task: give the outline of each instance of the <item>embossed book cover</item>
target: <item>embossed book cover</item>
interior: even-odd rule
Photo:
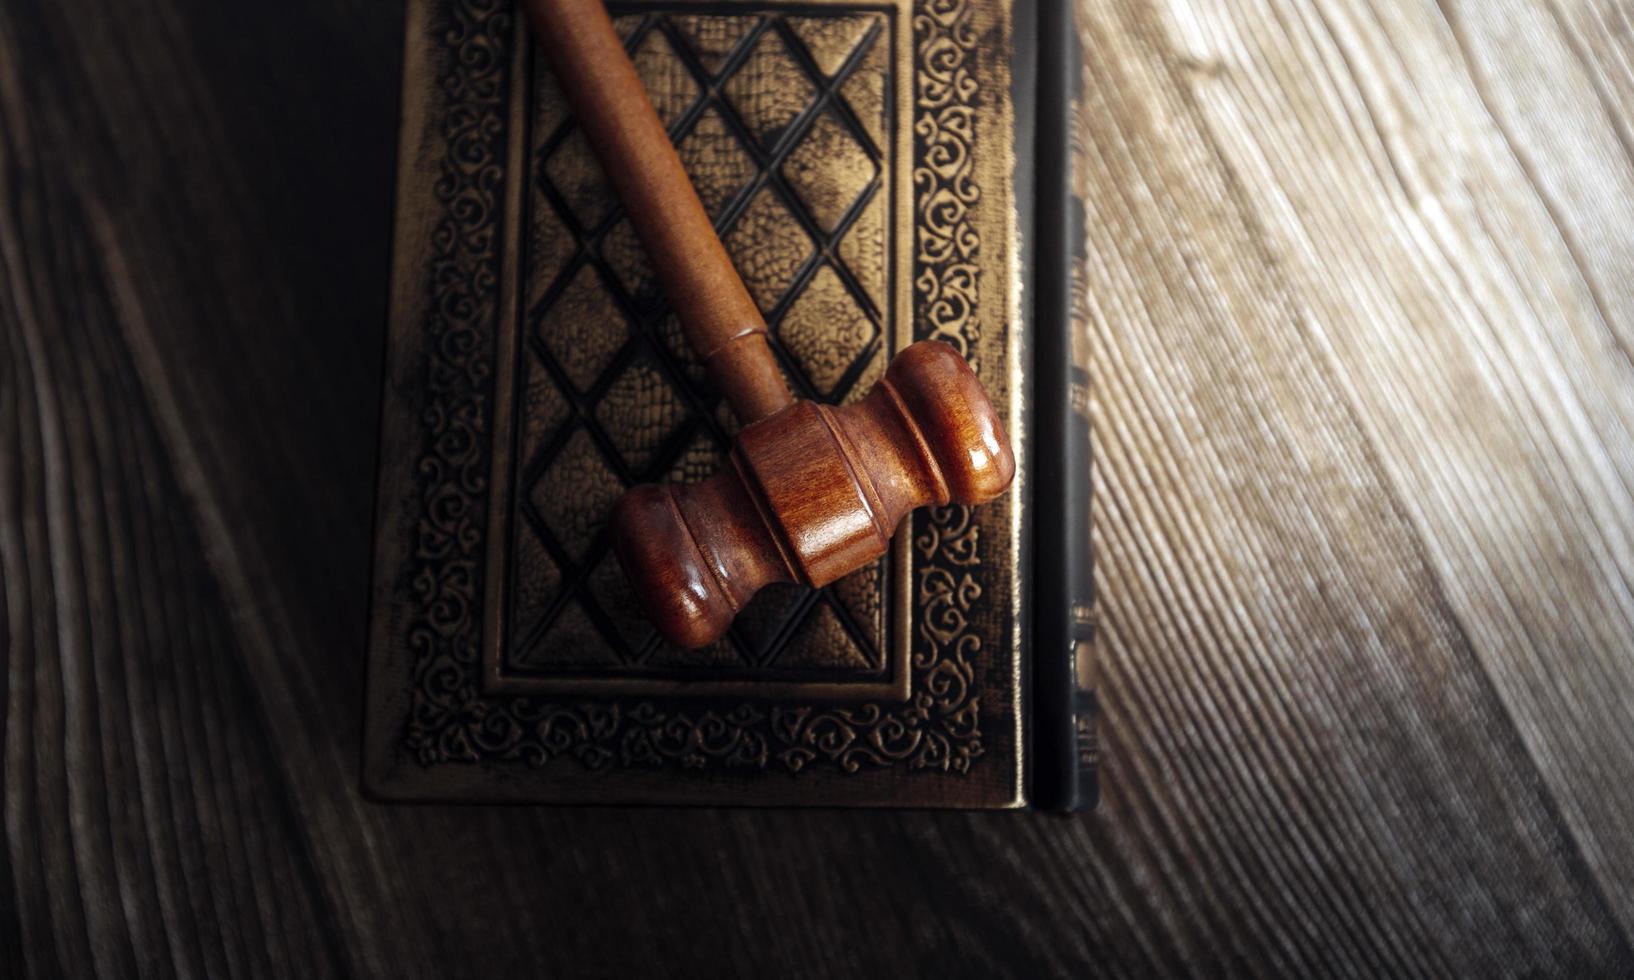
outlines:
[[[506,0],[409,0],[391,321],[384,409],[364,772],[369,789],[383,798],[804,805],[1019,806],[1027,802],[1031,555],[1029,397],[1033,352],[1025,233],[1032,219],[1017,173],[1029,162],[1013,71],[1033,21],[1000,2],[921,0],[880,3],[611,3],[615,24],[719,234],[772,332],[776,356],[798,396],[838,404],[861,398],[896,351],[921,338],[944,339],[968,359],[1007,421],[1023,472],[1005,498],[979,508],[948,507],[915,513],[880,562],[820,590],[775,586],[760,593],[722,641],[693,652],[666,645],[636,610],[608,541],[607,515],[623,488],[642,482],[703,480],[725,463],[737,424],[686,345],[639,245],[518,12]]]

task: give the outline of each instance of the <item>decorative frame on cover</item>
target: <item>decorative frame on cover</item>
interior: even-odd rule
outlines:
[[[498,363],[513,368],[498,378],[493,485],[506,495],[492,513],[485,660],[487,688],[510,693],[732,694],[906,699],[909,689],[906,549],[823,590],[779,586],[764,591],[720,643],[685,652],[661,642],[630,597],[602,526],[613,501],[631,483],[700,480],[723,466],[736,426],[684,340],[633,233],[536,48],[515,74],[511,154],[514,171],[528,174],[507,250],[517,253],[502,295],[516,299],[501,327]],[[619,29],[717,229],[767,320],[792,388],[803,397],[838,403],[862,397],[906,339],[911,291],[898,275],[911,264],[910,135],[900,77],[909,56],[895,11],[838,4],[795,13],[771,6],[702,15],[672,4],[617,17]]]
[[[631,611],[601,523],[621,487],[635,481],[705,478],[718,465],[736,427],[686,348],[630,232],[508,0],[409,0],[391,329],[383,423],[365,773],[372,792],[396,798],[1009,806],[1022,800],[1022,655],[1025,339],[1021,331],[1007,2],[900,0],[882,3],[614,2],[614,16],[710,212],[773,331],[776,350],[796,393],[829,401],[860,397],[898,348],[925,337],[949,341],[969,360],[1008,422],[1023,470],[1007,496],[975,510],[953,507],[917,512],[884,562],[820,592],[772,590],[748,609],[726,641],[695,655],[663,647]]]

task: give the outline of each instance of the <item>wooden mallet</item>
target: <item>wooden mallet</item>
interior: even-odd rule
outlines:
[[[715,641],[760,587],[780,581],[823,586],[885,554],[898,523],[920,505],[983,504],[1006,490],[1016,465],[1000,419],[975,374],[951,346],[922,341],[898,353],[874,388],[859,402],[839,408],[794,399],[775,361],[765,322],[723,247],[600,0],[522,0],[535,35],[650,259],[691,346],[743,425],[726,470],[699,484],[632,487],[615,506],[611,528],[613,546],[638,599],[663,637],[689,650]]]

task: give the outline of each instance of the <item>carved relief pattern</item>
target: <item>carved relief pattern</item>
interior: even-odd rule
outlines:
[[[523,250],[546,249],[548,261],[519,256],[525,274],[517,423],[522,427],[513,475],[495,474],[496,486],[513,483],[512,508],[498,526],[533,525],[527,550],[516,547],[500,592],[522,586],[501,616],[502,638],[488,647],[501,678],[521,680],[541,694],[563,677],[591,683],[614,676],[625,686],[683,676],[801,680],[818,671],[834,683],[880,683],[906,677],[908,652],[893,645],[883,616],[860,618],[832,592],[756,602],[719,649],[697,652],[670,649],[640,623],[640,611],[606,558],[606,499],[624,486],[661,477],[682,458],[706,457],[682,471],[706,477],[723,465],[735,426],[689,352],[629,220],[610,198],[569,113],[534,108],[526,149],[525,195],[534,200]],[[890,155],[869,137],[857,117],[882,113],[883,104],[852,105],[840,91],[862,69],[887,74],[892,62],[869,55],[893,46],[883,13],[784,13],[770,10],[704,18],[657,11],[614,18],[704,204],[786,358],[794,387],[808,397],[839,401],[858,396],[892,337],[884,296],[894,229],[882,221]],[[539,61],[531,78],[512,85],[525,99],[562,102],[548,67]],[[549,602],[535,602],[539,577],[523,564],[543,554],[561,571]],[[599,641],[606,649],[598,658],[555,656],[540,644]],[[567,406],[541,437],[535,406]],[[888,87],[883,80],[858,91],[866,99]]]
[[[973,159],[978,86],[970,55],[975,45],[975,30],[967,0],[929,0],[917,6],[913,21],[919,55],[915,76],[916,106],[914,129],[917,152],[914,172],[917,246],[915,288],[923,296],[924,335],[953,344],[981,375],[975,341],[982,328],[978,318],[979,250],[980,238],[970,214],[981,198]]]
[[[911,696],[905,703],[804,706],[752,701],[736,704],[657,699],[632,703],[484,695],[481,688],[482,577],[488,484],[492,369],[497,312],[511,29],[510,0],[449,0],[433,30],[443,53],[438,82],[444,159],[435,197],[441,209],[432,264],[423,449],[419,462],[421,514],[409,577],[415,605],[408,637],[415,660],[405,744],[423,764],[509,760],[537,766],[567,756],[586,767],[778,768],[798,774],[822,766],[845,772],[899,765],[965,773],[982,751],[978,668],[983,640],[970,625],[984,594],[977,525],[968,508],[938,508],[915,518],[911,542],[914,613]],[[916,236],[913,275],[915,336],[944,338],[971,356],[978,338],[979,236],[970,218],[980,199],[971,168],[978,89],[969,61],[974,43],[969,0],[921,0],[913,18],[915,92],[913,177]],[[576,458],[589,468],[623,465],[575,429]],[[875,618],[879,606],[854,589],[825,612]],[[670,420],[643,416],[643,441],[628,452],[653,452],[652,443]],[[696,436],[665,467],[702,468]],[[573,630],[596,629],[576,606],[560,625]],[[618,587],[599,563],[591,591]],[[518,524],[514,534],[537,552],[529,529]],[[537,415],[556,418],[553,402]]]
[[[422,504],[409,582],[416,608],[407,635],[415,660],[406,745],[424,765],[446,759],[476,759],[482,712],[476,669],[480,656],[479,584],[488,475],[487,431],[494,320],[498,296],[498,246],[508,90],[507,77],[512,6],[509,0],[463,0],[448,5],[433,27],[444,53],[438,83],[444,100],[440,123],[444,152],[434,193],[442,214],[434,233],[430,278],[432,298],[428,320],[426,447],[418,462]]]

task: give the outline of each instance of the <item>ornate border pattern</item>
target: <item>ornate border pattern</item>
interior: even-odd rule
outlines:
[[[500,279],[498,242],[502,217],[509,45],[513,24],[513,0],[458,0],[444,5],[432,28],[442,60],[438,67],[439,132],[444,152],[433,192],[442,213],[432,237],[434,253],[430,264],[426,401],[421,417],[427,442],[416,467],[422,503],[408,585],[416,606],[407,637],[415,660],[406,743],[423,765],[447,759],[475,758],[485,720],[473,670],[480,660],[480,582],[483,547],[493,335]]]
[[[983,596],[978,523],[966,507],[937,508],[914,517],[912,573],[916,594],[912,697],[905,703],[809,708],[753,701],[718,707],[712,701],[558,702],[538,697],[487,697],[481,688],[481,602],[493,353],[499,296],[512,19],[512,0],[446,0],[432,28],[441,55],[437,79],[443,159],[434,192],[440,211],[430,272],[424,447],[416,468],[421,506],[410,567],[403,572],[413,604],[408,636],[414,663],[403,746],[423,765],[511,760],[537,766],[567,755],[589,768],[681,766],[805,772],[824,764],[846,773],[894,765],[966,774],[983,751],[978,673],[983,637],[972,629],[972,610]],[[915,65],[913,137],[915,337],[945,339],[970,359],[977,354],[981,240],[972,216],[980,200],[973,159],[979,88],[971,63],[976,39],[971,0],[918,0],[912,18]]]

